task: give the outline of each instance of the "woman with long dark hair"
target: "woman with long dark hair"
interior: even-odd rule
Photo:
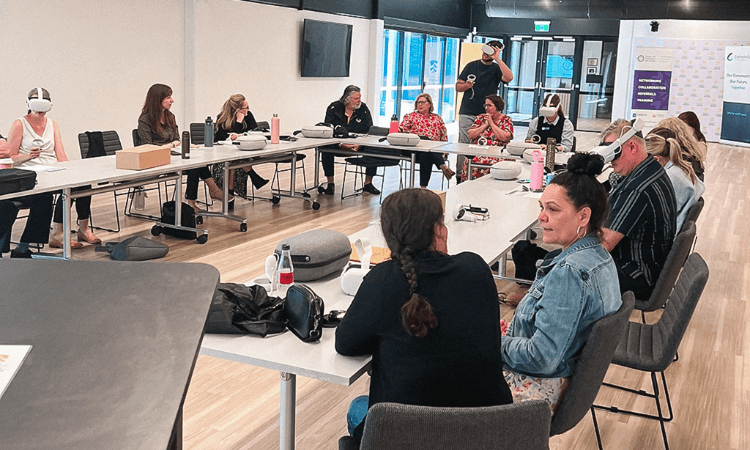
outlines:
[[[336,351],[347,356],[373,354],[370,397],[359,397],[352,404],[348,420],[350,433],[360,439],[367,408],[379,402],[393,402],[415,405],[461,407],[486,406],[511,403],[510,393],[502,375],[502,358],[500,348],[499,309],[496,286],[488,265],[478,255],[469,252],[447,255],[447,229],[443,221],[443,207],[437,195],[426,189],[404,189],[388,195],[381,208],[381,225],[392,259],[377,265],[366,275],[344,318],[336,330]]]

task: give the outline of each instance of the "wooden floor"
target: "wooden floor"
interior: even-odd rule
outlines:
[[[746,306],[750,290],[749,236],[745,229],[750,221],[750,150],[711,143],[706,178],[706,206],[698,222],[697,250],[707,261],[712,274],[680,349],[680,358],[666,372],[677,418],[666,427],[672,449],[750,449],[750,319]],[[203,225],[210,230],[209,241],[203,245],[163,236],[154,239],[170,244],[170,252],[165,261],[203,262],[219,268],[223,282],[247,282],[262,272],[264,260],[282,238],[313,228],[331,228],[350,234],[363,228],[378,215],[378,197],[367,195],[342,201],[337,197],[318,196],[322,208],[313,212],[310,202],[284,198],[278,206],[259,199],[253,202],[238,199],[235,213],[248,217],[248,232],[240,233],[238,223],[208,217]],[[278,449],[279,373],[210,357],[199,356],[184,410],[185,449]],[[346,432],[345,414],[350,400],[368,391],[369,378],[365,376],[349,387],[299,377],[297,381],[297,447],[303,449],[336,448],[338,437]],[[662,449],[658,422],[599,411],[598,416],[605,449]],[[551,439],[551,449],[595,449],[596,445],[592,421],[587,416],[573,431]],[[654,411],[653,403],[603,387],[596,402]],[[116,241],[135,235],[150,236],[151,223],[124,217],[122,233],[98,233],[103,240]],[[635,387],[651,388],[648,376],[612,366],[606,379]],[[94,197],[95,224],[113,227],[112,196],[107,194]],[[86,260],[107,260],[88,246],[73,255]],[[390,169],[386,193],[398,188],[395,169]],[[147,209],[156,215],[159,204],[155,194],[147,199]],[[270,177],[272,165],[257,167],[260,173]],[[312,178],[312,166],[308,157],[307,175]],[[16,225],[16,239],[21,227]]]

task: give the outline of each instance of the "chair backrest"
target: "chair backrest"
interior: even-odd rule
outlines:
[[[368,134],[375,136],[387,136],[389,133],[389,128],[376,126],[371,126],[368,132]]]
[[[389,403],[379,403],[370,408],[367,415],[360,450],[401,450],[450,450],[459,449],[466,450],[494,448],[509,448],[521,450],[548,449],[550,414],[548,404],[542,400],[538,400],[498,406],[471,408],[455,408],[418,406]]]
[[[659,321],[654,324],[629,323],[627,331],[616,353],[614,362],[638,370],[658,372],[665,370],[672,362],[691,319],[709,276],[709,269],[704,259],[697,253],[692,253],[687,260]]]
[[[270,126],[269,122],[265,121],[259,121],[261,122],[256,122],[256,128],[253,129],[255,130],[249,130],[252,131],[270,131]]]
[[[688,225],[689,220],[697,223],[697,220],[701,213],[705,203],[704,198],[700,197],[688,210],[681,231],[685,231]]]
[[[620,341],[623,335],[634,305],[634,297],[632,292],[627,292],[622,295],[622,304],[618,311],[602,318],[595,323],[582,351],[574,373],[570,378],[568,386],[551,421],[551,436],[561,434],[575,427],[582,418],[586,415],[593,404]]]
[[[696,233],[695,221],[685,221],[684,231],[680,231],[677,235],[668,254],[664,265],[654,286],[652,293],[648,299],[636,299],[636,303],[635,308],[643,311],[654,311],[664,306],[674,286],[680,272],[691,250]]]
[[[134,147],[142,144],[140,137],[138,134],[138,130],[137,129],[133,129],[132,131],[132,135],[133,143]]]
[[[205,127],[205,123],[190,123],[189,129],[190,133],[191,140],[191,144],[198,145],[204,145]]]
[[[117,132],[113,130],[102,131],[104,150],[107,155],[114,155],[115,152],[122,149],[121,141]],[[89,148],[89,143],[88,136],[85,132],[78,134],[79,147],[82,158],[86,158]]]

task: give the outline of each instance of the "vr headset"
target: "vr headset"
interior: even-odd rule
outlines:
[[[592,153],[597,154],[603,157],[605,164],[613,161],[617,159],[621,156],[622,150],[621,145],[634,136],[642,131],[644,124],[643,120],[641,118],[637,118],[631,121],[631,128],[625,132],[617,139],[611,143],[604,143],[588,151],[588,153]]]
[[[489,212],[487,208],[477,207],[469,205],[457,204],[453,212],[453,219],[457,221],[468,221],[472,222],[488,220],[489,218]]]
[[[27,105],[29,110],[36,112],[47,112],[51,110],[52,106],[52,101],[43,98],[43,93],[42,88],[37,87],[37,98],[31,98],[27,99]]]
[[[495,47],[486,44],[482,44],[482,51],[486,54],[490,56],[494,55],[495,51]],[[499,51],[503,51],[504,47],[504,44],[500,41],[498,46],[497,44],[497,49],[498,47]]]
[[[554,115],[558,109],[558,106],[552,106],[551,103],[553,95],[550,95],[548,98],[546,103],[541,107],[540,108],[540,116],[546,117],[550,117]]]

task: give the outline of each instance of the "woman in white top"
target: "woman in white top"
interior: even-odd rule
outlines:
[[[8,139],[15,167],[21,167],[40,164],[45,165],[53,165],[59,162],[68,161],[64,148],[57,123],[45,115],[52,108],[52,104],[49,92],[43,88],[34,88],[29,93],[27,102],[29,109],[26,115],[13,122]],[[77,233],[79,242],[72,242],[72,248],[83,248],[82,240],[96,245],[101,242],[88,227],[90,214],[91,196],[75,198],[76,209],[78,216],[79,228]],[[49,239],[49,247],[62,248],[62,198],[60,197],[55,208],[52,234]]]
[[[645,137],[646,149],[666,170],[674,189],[677,208],[677,231],[681,230],[685,218],[690,207],[695,204],[705,191],[705,187],[702,181],[698,179],[691,163],[683,158],[681,147],[674,131],[664,127],[656,127]]]

